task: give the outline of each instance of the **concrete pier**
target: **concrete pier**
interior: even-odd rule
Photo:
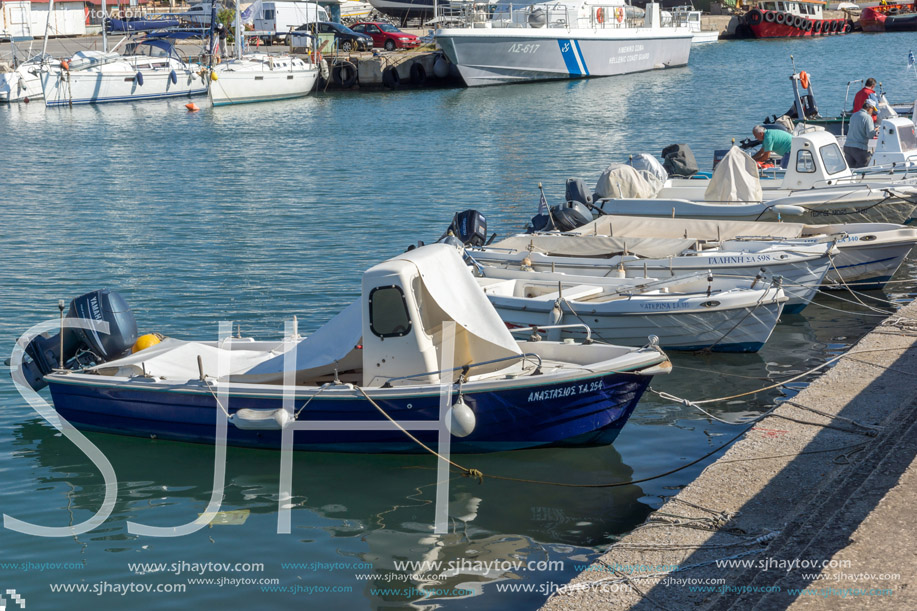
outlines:
[[[917,302],[898,311],[861,340],[829,371],[757,424],[701,475],[612,548],[543,607],[547,610],[679,609],[734,610],[798,608],[832,610],[917,607],[917,530],[914,526],[917,483]]]

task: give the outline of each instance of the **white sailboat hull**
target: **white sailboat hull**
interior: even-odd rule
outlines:
[[[133,57],[128,56],[120,60],[82,70],[69,71],[55,68],[42,74],[42,84],[46,106],[74,105],[146,100],[206,94],[207,88],[206,76],[192,71],[188,65],[173,59]]]
[[[218,79],[211,82],[210,95],[213,105],[218,106],[297,98],[307,96],[313,88],[318,77],[318,68],[297,58],[272,58],[255,56],[230,61],[219,65],[214,71]]]
[[[38,71],[38,64],[23,63],[13,71],[0,73],[0,102],[11,103],[27,100],[36,100],[44,97],[39,76],[32,71]]]

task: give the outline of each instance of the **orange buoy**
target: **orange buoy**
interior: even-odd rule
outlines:
[[[61,60],[60,65],[63,70],[68,71],[69,71],[70,65],[69,67],[69,62],[66,60]]]
[[[621,7],[617,7],[615,10],[616,19],[619,23],[623,22],[624,16],[624,9]]]
[[[596,19],[599,24],[602,24],[604,21],[604,12],[602,8],[598,8],[596,12]]]
[[[801,71],[799,75],[799,81],[803,88],[809,89],[810,82],[808,74],[804,71]]]
[[[200,109],[195,103],[191,102],[185,105],[189,112],[196,112],[200,110]]]

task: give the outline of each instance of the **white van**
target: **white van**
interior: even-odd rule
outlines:
[[[277,2],[263,2],[260,13],[254,16],[253,26],[255,30],[265,32],[288,32],[306,23],[329,20],[328,14],[324,8],[313,2],[279,1]]]

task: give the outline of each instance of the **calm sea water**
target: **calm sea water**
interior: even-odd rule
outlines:
[[[489,88],[314,96],[304,100],[186,113],[182,101],[46,110],[40,103],[0,108],[0,141],[5,152],[0,181],[0,351],[8,355],[17,336],[34,323],[57,316],[57,300],[107,286],[125,294],[143,329],[183,338],[214,338],[217,320],[236,320],[245,335],[280,337],[284,320],[296,314],[302,330],[312,330],[358,295],[361,271],[419,240],[436,240],[455,211],[475,207],[487,215],[491,232],[517,231],[537,207],[539,181],[553,201],[562,198],[564,179],[576,175],[592,181],[608,163],[678,142],[689,142],[703,167],[733,138],[745,138],[756,122],[791,105],[791,57],[812,76],[823,115],[841,111],[847,81],[872,76],[883,82],[892,101],[914,100],[917,80],[905,67],[912,34],[890,34],[810,40],[729,42],[693,49],[690,66],[670,71],[588,81]],[[127,520],[168,527],[193,520],[206,507],[212,483],[213,451],[204,446],[90,434],[116,469],[120,488],[115,511],[101,527],[79,537],[35,538],[0,528],[0,586],[23,595],[32,609],[239,608],[393,609],[398,608],[497,609],[537,607],[553,584],[561,584],[697,474],[704,464],[644,484],[604,489],[571,489],[457,478],[451,482],[449,535],[432,536],[435,461],[425,456],[296,455],[291,535],[276,535],[279,455],[230,448],[223,510],[239,518],[180,538],[155,539],[128,534]],[[533,479],[601,483],[647,477],[689,462],[728,440],[736,430],[690,409],[647,395],[613,447],[573,450],[540,450],[459,458],[462,463],[490,473]],[[86,457],[30,409],[2,370],[0,374],[0,503],[4,514],[50,527],[86,520],[103,501],[103,479]],[[675,355],[676,373],[655,379],[653,387],[692,399],[731,395],[788,377],[844,350],[881,319],[828,295],[799,316],[787,316],[758,355]],[[764,411],[784,394],[772,390],[712,407],[721,418],[736,421]],[[394,563],[427,559],[460,568],[441,581],[419,579]],[[898,302],[911,299],[913,266],[909,263],[883,298]],[[558,561],[528,569],[473,570],[495,562]],[[502,586],[532,583],[535,593],[503,593]],[[85,593],[55,591],[63,583],[87,588]]]

